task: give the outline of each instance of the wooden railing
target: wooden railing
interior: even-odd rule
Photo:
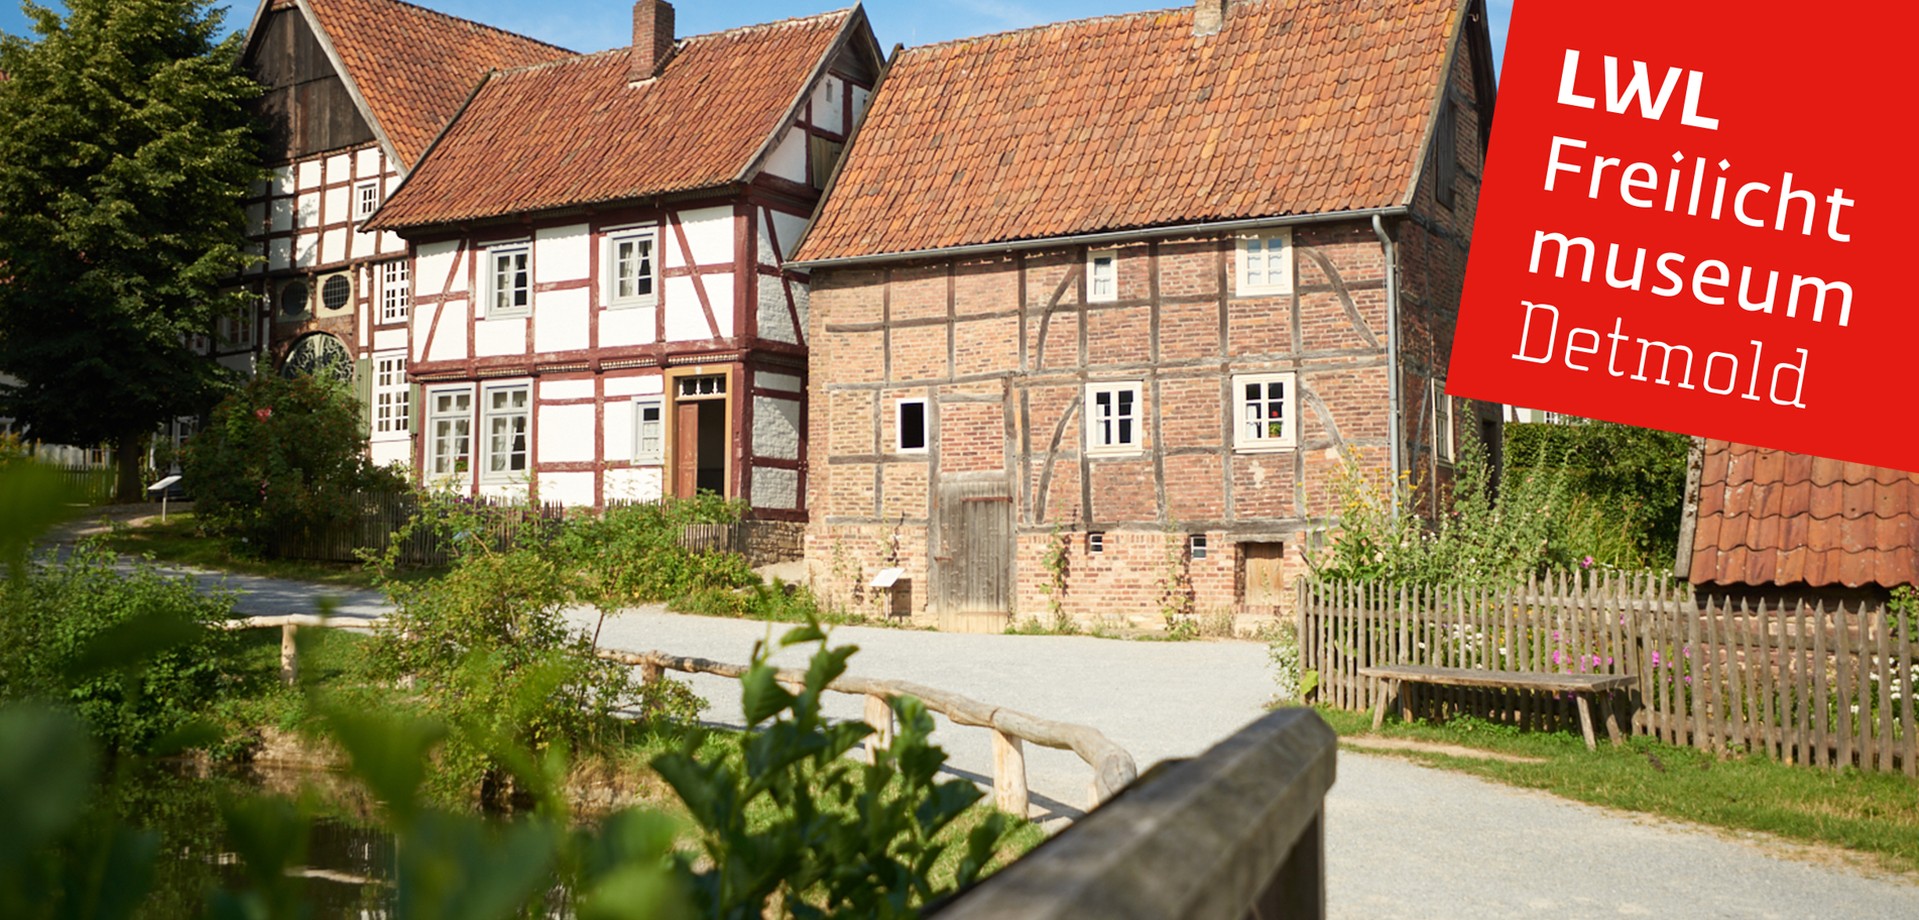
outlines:
[[[1625,696],[1634,733],[1703,749],[1750,751],[1791,763],[1919,774],[1919,731],[1915,731],[1919,673],[1910,624],[1903,629],[1883,608],[1851,603],[1824,607],[1704,594],[1656,576],[1608,574],[1554,576],[1510,591],[1468,591],[1342,583],[1300,583],[1299,619],[1302,669],[1317,672],[1317,700],[1346,710],[1368,711],[1382,688],[1359,669],[1385,664],[1515,671],[1629,675],[1637,679]],[[1440,717],[1463,713],[1539,729],[1560,730],[1576,723],[1573,701],[1562,696],[1454,688],[1422,689],[1416,711]]]
[[[1083,918],[1106,920],[1240,920],[1244,918],[1321,918],[1325,912],[1323,837],[1325,797],[1335,778],[1336,737],[1311,710],[1289,709],[1266,715],[1193,760],[1157,766],[1112,801],[981,883],[928,912],[944,920],[1015,917],[1032,920]]]
[[[893,730],[890,700],[902,696],[916,696],[931,711],[944,715],[955,724],[986,728],[992,732],[994,759],[993,789],[997,808],[1022,817],[1029,815],[1030,799],[1023,745],[1027,744],[1072,751],[1093,770],[1088,808],[1104,802],[1134,780],[1138,772],[1132,756],[1095,728],[1050,720],[910,682],[875,679],[847,675],[830,683],[827,690],[866,697],[864,720],[876,730],[868,739],[868,753],[890,742]],[[378,628],[384,621],[377,618],[328,618],[305,614],[234,619],[225,624],[230,629],[280,627],[282,677],[289,685],[297,681],[296,639],[298,627]],[[746,666],[660,652],[598,651],[599,657],[639,668],[643,682],[657,681],[666,670],[739,678],[749,670]],[[788,686],[804,684],[805,671],[780,668],[775,678]]]

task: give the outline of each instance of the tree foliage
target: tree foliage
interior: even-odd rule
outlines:
[[[1587,421],[1574,424],[1508,424],[1506,457],[1512,470],[1523,475],[1543,464],[1564,466],[1568,494],[1582,497],[1597,513],[1616,523],[1629,535],[1637,554],[1651,566],[1669,566],[1675,558],[1683,508],[1689,438],[1682,434],[1599,421]]]
[[[354,515],[352,497],[361,492],[404,489],[401,475],[373,466],[367,458],[367,435],[358,404],[342,383],[307,374],[288,377],[268,374],[256,377],[213,409],[209,424],[188,444],[183,467],[196,501],[196,517],[216,535],[243,540],[260,552],[270,551],[275,535],[322,530]]]
[[[66,15],[27,3],[35,38],[0,36],[0,206],[0,367],[23,382],[0,393],[0,410],[29,422],[41,440],[81,444],[114,443],[120,456],[122,498],[137,490],[139,444],[163,420],[204,410],[223,381],[214,363],[194,356],[186,337],[211,332],[216,317],[246,310],[245,295],[219,292],[247,264],[241,199],[260,172],[256,135],[245,105],[259,90],[239,69],[237,36],[216,43],[223,14],[205,0],[66,0]]]

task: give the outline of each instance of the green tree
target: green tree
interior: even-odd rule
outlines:
[[[238,36],[216,43],[223,14],[204,0],[67,0],[65,16],[28,2],[25,6],[36,38],[0,34],[0,204],[0,368],[23,381],[0,392],[0,413],[19,416],[41,440],[116,446],[121,499],[139,497],[141,445],[160,423],[173,416],[198,413],[212,403],[224,377],[213,362],[194,356],[187,337],[210,332],[217,317],[246,309],[245,295],[219,290],[247,264],[241,198],[260,173],[256,134],[246,105],[260,90],[239,70]]]

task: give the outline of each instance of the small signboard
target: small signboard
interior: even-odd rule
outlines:
[[[891,589],[904,573],[904,569],[900,567],[890,567],[880,571],[870,583],[870,587],[878,589]]]
[[[181,481],[182,476],[176,474],[167,476],[148,487],[147,491],[152,492],[161,492]]]

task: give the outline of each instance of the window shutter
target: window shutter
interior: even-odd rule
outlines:
[[[416,439],[421,437],[423,432],[422,423],[424,411],[424,396],[423,387],[418,384],[409,384],[408,391],[409,431]]]
[[[370,435],[372,430],[372,417],[371,402],[373,373],[372,360],[363,358],[355,361],[354,368],[354,397],[358,401],[362,435]]]

